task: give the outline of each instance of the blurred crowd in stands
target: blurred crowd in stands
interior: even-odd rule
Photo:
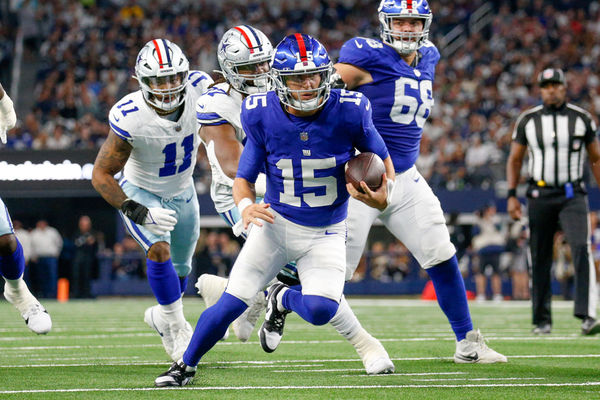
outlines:
[[[216,45],[226,29],[237,24],[247,23],[262,29],[275,43],[289,33],[300,31],[313,35],[325,43],[334,59],[344,41],[356,35],[378,37],[377,0],[198,0],[194,1],[72,0],[25,0],[15,3],[13,26],[0,27],[0,70],[7,71],[18,26],[24,36],[24,62],[38,66],[32,93],[22,93],[35,99],[31,110],[20,110],[20,123],[7,147],[18,149],[98,148],[108,133],[107,113],[116,100],[128,92],[137,90],[137,82],[131,78],[137,52],[145,42],[155,37],[167,37],[184,48],[193,68],[210,72],[217,68]],[[595,114],[600,113],[600,7],[599,1],[565,0],[523,0],[501,1],[467,0],[430,0],[434,16],[430,38],[443,51],[434,88],[435,106],[424,132],[421,156],[416,164],[432,187],[454,190],[470,187],[487,188],[503,176],[504,162],[508,152],[512,127],[516,117],[522,110],[540,102],[535,77],[544,66],[562,67],[567,73],[569,98]],[[457,28],[464,30],[464,42],[451,54],[444,54],[445,35]],[[472,15],[485,4],[492,7],[481,24],[473,24]],[[198,173],[208,180],[208,164],[200,161]]]

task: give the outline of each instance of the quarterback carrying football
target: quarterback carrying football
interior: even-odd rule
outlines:
[[[382,138],[372,125],[370,104],[362,94],[330,89],[331,62],[325,48],[315,39],[307,35],[295,34],[285,38],[275,49],[271,73],[276,86],[274,91],[250,95],[242,103],[241,122],[246,138],[233,187],[233,194],[245,230],[252,224],[247,240],[232,269],[226,291],[213,306],[205,310],[200,317],[190,344],[183,357],[155,380],[155,386],[183,386],[193,379],[198,362],[224,334],[229,324],[245,310],[253,297],[278,274],[282,265],[295,261],[302,288],[302,293],[278,282],[269,288],[266,322],[276,329],[283,326],[286,314],[293,311],[313,325],[325,325],[337,312],[344,285],[346,219],[348,194],[344,176],[344,164],[352,157],[355,148],[376,153],[385,161],[387,175],[394,176],[393,166]],[[371,205],[384,209],[387,204],[387,184],[376,191],[365,189],[365,200]],[[253,186],[262,167],[266,168],[266,186],[264,203],[257,203]]]

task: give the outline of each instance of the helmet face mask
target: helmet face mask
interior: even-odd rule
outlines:
[[[287,37],[277,46],[271,71],[276,91],[281,102],[285,105],[299,111],[312,111],[321,107],[328,99],[330,95],[330,79],[333,72],[333,65],[323,45],[313,38],[307,35],[295,34]]]
[[[166,114],[173,112],[181,106],[185,100],[185,92],[188,82],[189,62],[179,47],[166,39],[154,39],[147,43],[140,51],[137,58],[134,77],[138,80],[145,100],[151,106],[156,109],[159,113]]]
[[[432,13],[426,0],[414,0],[410,1],[402,0],[383,0],[378,8],[382,42],[396,49],[401,54],[409,54],[421,48],[428,38],[429,31],[432,19]],[[422,21],[422,30],[414,29],[404,32],[393,28],[396,20],[397,21],[402,19],[417,19]]]
[[[245,95],[265,92],[271,89],[271,84],[269,76],[270,63],[273,52],[272,45],[264,33],[247,25],[241,25],[230,29],[223,36],[219,44],[217,57],[222,73],[229,84],[237,91]]]

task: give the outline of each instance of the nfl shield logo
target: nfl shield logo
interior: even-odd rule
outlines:
[[[308,139],[308,132],[301,132],[300,135],[300,140],[303,141],[307,141]]]

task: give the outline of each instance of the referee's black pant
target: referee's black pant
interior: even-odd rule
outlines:
[[[597,298],[595,269],[591,251],[587,195],[581,190],[576,189],[573,198],[566,198],[563,188],[548,188],[533,186],[528,189],[528,207],[530,230],[530,246],[532,266],[532,289],[533,325],[541,325],[547,323],[552,324],[551,309],[551,271],[553,255],[553,246],[554,236],[560,225],[564,233],[571,250],[575,274],[574,316],[581,319],[588,317],[596,318],[596,308]]]

